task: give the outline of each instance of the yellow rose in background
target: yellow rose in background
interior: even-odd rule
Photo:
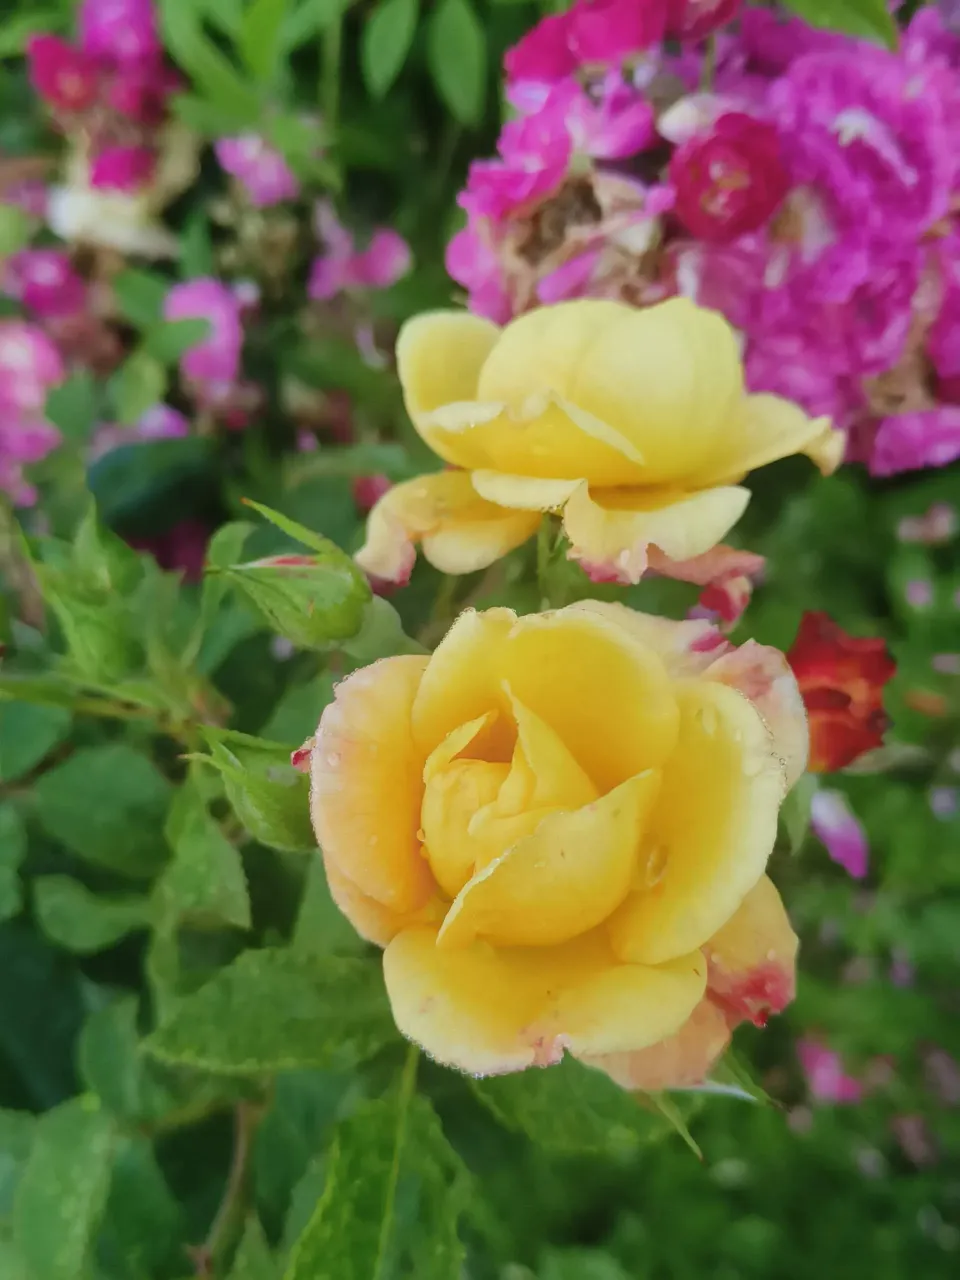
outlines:
[[[398,1027],[437,1060],[478,1075],[556,1063],[567,1049],[631,1087],[658,1088],[701,1080],[741,1019],[760,1021],[792,999],[796,940],[765,867],[774,843],[781,801],[806,764],[807,736],[802,700],[783,654],[751,642],[735,649],[704,621],[673,622],[610,604],[583,602],[558,611],[519,618],[507,608],[463,613],[431,657],[389,657],[344,679],[321,720],[310,754],[312,816],[334,898],[362,936],[384,947],[384,977]]]
[[[424,441],[452,468],[395,486],[372,510],[358,563],[374,577],[393,582],[407,581],[418,544],[437,569],[456,574],[485,568],[536,532],[543,512],[561,512],[574,557],[595,580],[636,583],[650,563],[661,572],[710,553],[741,516],[750,495],[739,483],[749,470],[802,451],[828,472],[842,458],[843,438],[825,418],[810,421],[796,405],[771,395],[746,395],[736,333],[722,316],[683,299],[674,299],[644,310],[604,300],[576,300],[534,310],[501,328],[465,312],[433,312],[413,319],[402,328],[397,347],[398,370],[409,415]]]

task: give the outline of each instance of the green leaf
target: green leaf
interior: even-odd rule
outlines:
[[[238,35],[238,50],[254,79],[268,85],[277,74],[282,46],[282,31],[291,7],[291,0],[251,0],[243,15]]]
[[[32,1280],[78,1280],[87,1273],[94,1237],[107,1202],[111,1165],[116,1137],[113,1121],[94,1098],[81,1095],[47,1113],[39,1121],[33,1147],[15,1198],[14,1239],[26,1263]]]
[[[364,1104],[338,1128],[328,1158],[324,1190],[310,1219],[292,1249],[284,1280],[384,1280],[398,1276],[416,1276],[418,1280],[456,1280],[462,1273],[464,1252],[457,1235],[457,1221],[465,1203],[467,1182],[461,1163],[447,1142],[431,1105],[405,1082],[394,1097]]]
[[[309,1066],[344,1070],[366,1060],[396,1036],[378,963],[331,957],[320,960],[279,949],[248,951],[175,1008],[171,1017],[146,1040],[145,1049],[163,1062],[231,1075],[252,1076]]]
[[[194,784],[189,783],[179,789],[170,812],[167,825],[167,838],[173,853],[173,859],[158,882],[156,893],[162,911],[196,927],[221,927],[225,925],[247,930],[251,924],[249,895],[241,857],[236,847],[225,838],[218,825],[208,814],[205,801]]]
[[[44,32],[62,31],[64,25],[64,16],[62,8],[59,12],[55,9],[34,13],[32,6],[29,12],[14,15],[0,22],[0,59],[22,58],[31,37]]]
[[[34,882],[34,902],[39,922],[44,932],[53,942],[79,954],[91,954],[108,948],[132,931],[148,927],[150,917],[149,900],[141,896],[108,896],[94,894],[78,881],[66,875],[39,876]]]
[[[471,1086],[479,1099],[506,1127],[524,1133],[539,1145],[555,1153],[632,1153],[649,1142],[665,1136],[672,1126],[654,1107],[644,1105],[639,1096],[628,1093],[613,1082],[604,1072],[586,1066],[567,1054],[560,1064],[540,1070],[472,1081]]]
[[[816,778],[811,774],[803,774],[785,798],[780,811],[780,823],[785,834],[789,853],[793,855],[798,854],[805,841],[810,823],[810,815],[812,799],[817,787]]]
[[[258,1219],[252,1215],[247,1218],[241,1240],[234,1257],[228,1280],[279,1280],[280,1272],[271,1252],[263,1229]]]
[[[298,542],[319,553],[328,553],[332,546],[339,551],[328,539],[316,533],[300,523],[281,513],[249,499],[244,499],[244,504],[257,512],[266,520]]]
[[[165,518],[184,507],[184,495],[192,495],[205,486],[214,472],[215,448],[212,439],[193,436],[184,438],[143,441],[112,449],[93,464],[88,473],[88,484],[97,501],[101,516],[108,525],[118,527],[142,525],[145,508],[164,513]]]
[[[120,1119],[136,1122],[143,1113],[143,1060],[139,1054],[139,1039],[137,1031],[138,1002],[136,996],[128,995],[116,1000],[91,1014],[84,1025],[78,1046],[78,1063],[81,1076],[89,1091],[96,1095],[106,1109]]]
[[[291,852],[310,853],[317,847],[309,816],[309,783],[306,776],[293,769],[289,762],[289,747],[206,728],[205,733],[212,755],[203,758],[219,771],[228,799],[237,817],[250,836],[269,847]]]
[[[298,748],[316,731],[322,712],[332,699],[337,677],[329,670],[309,681],[289,685],[261,730],[263,736],[273,741],[287,743],[293,748]]]
[[[49,391],[45,404],[45,414],[61,431],[68,440],[74,443],[84,444],[88,442],[99,420],[100,386],[89,370],[81,369],[75,371],[63,382]]]
[[[161,275],[137,268],[127,268],[114,277],[112,284],[118,307],[123,317],[139,330],[147,330],[162,319],[163,305],[170,283]]]
[[[19,701],[1,701],[0,706],[0,782],[9,783],[24,776],[41,763],[51,750],[68,735],[72,720],[70,712],[64,708],[40,705]]]
[[[43,774],[35,785],[38,819],[48,834],[85,860],[132,877],[152,877],[167,859],[162,829],[170,794],[170,786],[148,758],[131,747],[117,743],[77,750],[68,760]]]
[[[295,926],[292,947],[300,955],[324,956],[333,953],[355,953],[363,950],[366,945],[332,899],[321,858],[317,857],[309,862],[303,895]]]
[[[202,318],[189,318],[169,321],[159,321],[146,332],[143,350],[150,356],[166,366],[176,363],[185,352],[208,337],[211,329],[210,322]]]
[[[21,817],[13,805],[4,802],[0,807],[0,922],[19,914],[23,901],[23,892],[19,874],[19,868],[27,853],[27,833]]]
[[[33,1143],[38,1119],[31,1113],[4,1109],[0,1109],[0,1219],[6,1218],[12,1211],[16,1189],[22,1176]]]
[[[406,635],[398,613],[392,605],[381,597],[374,595],[368,602],[364,610],[361,627],[355,635],[341,642],[341,648],[358,665],[366,665],[381,658],[401,654],[423,654],[428,651],[416,640]]]
[[[104,525],[99,517],[95,502],[90,504],[74,536],[71,558],[71,565],[85,585],[110,595],[121,596],[129,595],[144,577],[144,564],[137,552]]]
[[[181,250],[179,266],[182,279],[187,280],[202,276],[212,275],[215,271],[215,260],[209,219],[202,206],[196,206],[187,217],[181,237]]]
[[[548,1251],[538,1271],[539,1280],[632,1280],[628,1274],[611,1254],[599,1250],[578,1248]]]
[[[258,611],[272,630],[289,640],[298,648],[328,650],[333,644],[356,636],[362,625],[366,606],[371,598],[370,587],[349,556],[329,541],[323,550],[307,555],[275,557],[234,566],[225,571],[229,581]]]
[[[163,363],[148,352],[144,347],[129,356],[112,377],[109,384],[118,422],[123,425],[134,425],[144,413],[162,400],[166,392],[167,376]]]
[[[182,1212],[167,1183],[148,1140],[141,1135],[124,1135],[117,1143],[111,1176],[109,1193],[97,1242],[97,1261],[102,1274],[120,1280],[142,1280],[149,1276],[177,1274],[183,1259],[183,1229]]]
[[[259,94],[248,86],[240,73],[204,31],[197,8],[180,0],[161,0],[160,10],[165,47],[182,69],[186,71],[196,86],[215,108],[219,108],[230,123],[230,132],[254,126],[260,121],[262,106]]]
[[[370,93],[377,98],[383,97],[393,84],[403,67],[414,38],[419,10],[419,0],[381,0],[365,24],[361,40],[361,64],[364,82]]]
[[[895,46],[897,38],[897,26],[884,0],[784,0],[785,8],[797,14],[812,26],[832,30],[837,30],[876,41],[891,48]]]
[[[0,264],[4,258],[17,252],[28,245],[32,236],[32,222],[30,216],[16,204],[0,203]]]
[[[285,21],[281,36],[281,45],[283,53],[290,53],[325,30],[349,8],[351,0],[302,0],[302,3],[289,14]]]
[[[431,16],[428,28],[427,59],[433,79],[441,98],[457,120],[466,125],[477,125],[482,119],[486,95],[487,43],[484,28],[469,0],[441,0]]]

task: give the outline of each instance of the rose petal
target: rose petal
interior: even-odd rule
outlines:
[[[749,472],[776,460],[803,452],[815,462],[823,474],[831,474],[842,462],[845,446],[845,434],[833,428],[829,418],[810,418],[796,405],[775,395],[759,394],[746,397],[741,414],[722,450],[707,466],[696,472],[696,483],[706,486],[736,481]]]
[[[711,997],[724,1007],[733,1022],[747,1019],[762,1027],[770,1013],[779,1013],[794,999],[798,939],[791,926],[779,894],[769,877],[763,876],[754,888],[748,893],[735,913],[708,942],[703,951],[708,961],[708,987]]]
[[[855,879],[863,879],[868,872],[869,849],[865,832],[843,793],[836,790],[823,789],[815,792],[811,802],[811,825],[814,832],[824,845],[831,859],[840,865]]]
[[[662,1090],[687,1088],[701,1083],[729,1043],[731,1032],[724,1014],[709,998],[704,998],[695,1008],[690,1017],[677,1032],[659,1043],[635,1052],[583,1058],[586,1063],[605,1072],[621,1087],[633,1091],[657,1092]]]

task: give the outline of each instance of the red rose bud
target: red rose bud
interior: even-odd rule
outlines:
[[[97,99],[99,91],[97,66],[86,54],[60,38],[52,35],[37,35],[30,40],[27,47],[30,80],[33,87],[48,106],[58,111],[76,113],[89,109]]]
[[[281,555],[230,567],[225,571],[229,580],[254,606],[273,630],[299,648],[323,650],[338,642],[354,636],[360,629],[371,593],[364,577],[345,553],[331,543],[329,549],[312,554]]]
[[[361,514],[365,514],[369,512],[380,498],[392,487],[392,481],[385,475],[380,473],[356,477],[352,485],[352,493],[355,505]]]
[[[701,40],[731,20],[740,8],[741,0],[667,0],[667,35],[678,40],[692,42]]]
[[[845,632],[823,612],[809,612],[804,615],[795,641],[787,656],[796,678],[808,713],[810,734],[810,772],[831,772],[844,767],[866,752],[882,745],[882,736],[888,722],[882,704],[884,687],[897,669],[882,639],[852,637]]]
[[[777,209],[787,192],[790,182],[781,158],[779,138],[775,128],[746,114],[733,112],[718,117],[708,132],[696,136],[681,144],[674,153],[669,166],[669,177],[676,191],[675,213],[687,230],[699,239],[712,242],[730,241],[763,225]]]

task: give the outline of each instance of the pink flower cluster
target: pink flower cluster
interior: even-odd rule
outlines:
[[[78,315],[87,303],[87,286],[74,267],[69,255],[65,251],[53,249],[24,249],[4,260],[0,291],[16,299],[39,320],[53,320]]]
[[[0,320],[0,488],[19,506],[31,505],[36,499],[36,490],[24,479],[23,466],[42,460],[59,442],[59,432],[43,415],[48,390],[64,378],[64,367],[57,349],[47,336],[36,326],[20,320]]]
[[[64,133],[85,138],[89,153],[91,186],[97,189],[131,192],[150,183],[157,161],[155,135],[166,119],[168,99],[179,80],[165,64],[152,0],[84,0],[79,11],[77,44],[46,34],[32,37],[28,49],[31,82]]]
[[[346,291],[387,288],[410,271],[412,261],[410,249],[405,240],[391,228],[379,228],[374,231],[365,250],[357,250],[352,234],[339,222],[332,205],[325,200],[317,204],[314,221],[316,235],[323,245],[323,253],[313,260],[307,287],[308,296],[315,301],[327,301]]]
[[[234,178],[254,207],[261,208],[296,199],[300,192],[300,183],[281,154],[256,133],[220,139],[214,148],[217,159],[224,171]]]
[[[932,7],[913,17],[896,52],[732,0],[578,0],[567,13],[545,17],[505,58],[506,94],[516,113],[502,130],[496,158],[472,164],[460,202],[468,221],[448,246],[447,270],[468,291],[471,308],[500,322],[537,304],[577,296],[618,297],[641,307],[680,293],[723,312],[743,334],[749,387],[788,396],[816,415],[827,414],[848,431],[848,458],[864,461],[877,476],[947,463],[960,456],[960,43]]]
[[[184,386],[199,408],[235,430],[246,427],[261,398],[259,389],[242,379],[241,360],[244,337],[244,313],[248,305],[243,286],[231,286],[213,277],[202,277],[172,286],[166,297],[163,310],[166,321],[202,320],[208,323],[209,332],[188,348],[181,357],[179,367]]]

